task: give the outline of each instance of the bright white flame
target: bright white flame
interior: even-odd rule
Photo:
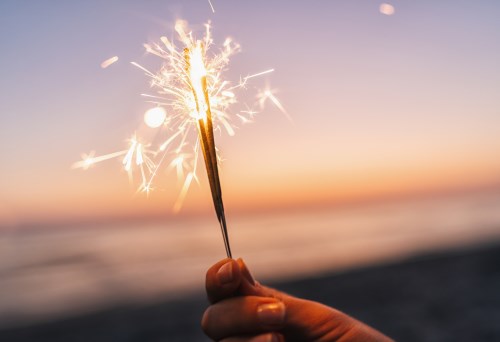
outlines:
[[[189,51],[188,58],[190,78],[190,83],[193,88],[194,93],[196,97],[195,100],[196,104],[197,118],[201,118],[206,119],[206,107],[205,96],[203,88],[203,84],[207,73],[204,63],[203,58],[203,51],[202,46],[200,41],[198,41],[195,47]]]
[[[144,121],[148,127],[155,128],[159,127],[164,124],[165,121],[167,116],[166,110],[162,107],[155,107],[146,111],[144,115]]]
[[[394,14],[395,13],[395,9],[393,5],[386,3],[382,3],[379,7],[380,14],[381,13],[389,16]]]

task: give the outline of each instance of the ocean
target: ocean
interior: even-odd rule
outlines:
[[[48,229],[8,229],[0,232],[0,328],[54,320],[95,311],[122,304],[153,303],[201,292],[204,287],[205,272],[210,265],[225,257],[224,247],[216,218],[150,222],[91,224],[83,226]],[[449,248],[472,245],[500,239],[500,194],[489,192],[457,196],[371,204],[338,208],[228,217],[232,250],[235,257],[242,257],[252,270],[256,278],[261,282],[299,279],[327,272],[344,270],[407,258],[419,254]]]

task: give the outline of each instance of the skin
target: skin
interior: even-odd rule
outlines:
[[[223,259],[211,267],[206,273],[206,289],[208,298],[211,304],[204,313],[201,325],[206,335],[215,341],[229,342],[300,341],[371,341],[384,342],[393,340],[363,323],[335,309],[316,302],[294,297],[274,289],[262,285],[255,281],[243,260]]]

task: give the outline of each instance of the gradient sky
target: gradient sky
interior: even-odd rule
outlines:
[[[224,159],[221,174],[226,207],[232,211],[306,205],[442,190],[482,187],[500,183],[500,1],[394,1],[395,15],[381,15],[378,1],[233,1],[213,0],[215,14],[205,0],[175,1],[4,1],[0,2],[0,38],[1,48],[0,79],[0,226],[113,217],[169,214],[180,187],[173,174],[164,173],[151,196],[135,195],[136,184],[130,184],[117,159],[102,163],[85,172],[69,168],[84,152],[108,153],[126,148],[125,140],[141,125],[143,112],[150,107],[138,94],[148,92],[148,79],[128,62],[135,61],[157,70],[161,61],[144,53],[142,43],[158,41],[161,35],[172,36],[174,20],[182,17],[196,28],[211,19],[216,46],[229,35],[242,45],[243,52],[234,57],[226,78],[236,80],[242,75],[273,68],[277,71],[254,84],[271,86],[293,118],[293,125],[275,108],[267,106],[254,124],[242,126],[234,137],[215,137]],[[212,210],[208,186],[201,173],[201,187],[193,186],[186,200],[184,212]],[[117,54],[121,60],[106,69],[100,69],[100,62]]]

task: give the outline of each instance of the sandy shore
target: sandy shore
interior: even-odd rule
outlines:
[[[500,243],[492,244],[416,256],[403,261],[333,274],[325,274],[305,279],[291,280],[271,285],[296,295],[315,300],[334,306],[374,326],[400,341],[500,341]],[[0,341],[200,341],[206,340],[200,330],[199,321],[207,302],[202,292],[191,296],[162,302],[155,305],[129,305],[75,317],[0,331]]]

